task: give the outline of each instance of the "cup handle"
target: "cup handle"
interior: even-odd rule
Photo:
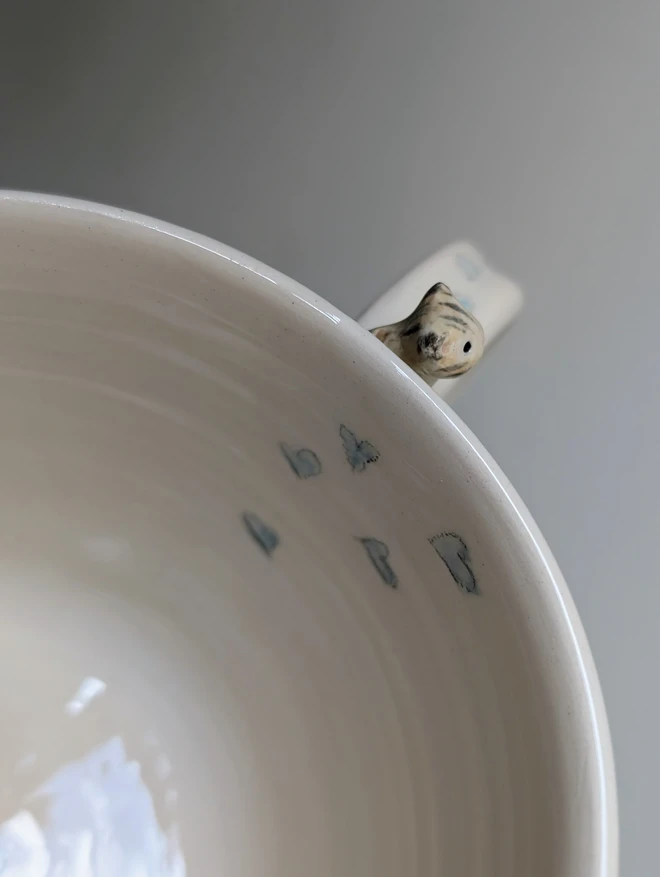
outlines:
[[[457,242],[439,251],[417,266],[393,286],[359,317],[358,322],[365,328],[370,329],[397,322],[407,317],[416,309],[427,290],[440,281],[449,286],[461,305],[475,315],[484,329],[485,341],[484,356],[515,320],[523,305],[522,291],[514,282],[490,268],[475,247],[466,242]],[[448,400],[454,399],[458,391],[479,367],[480,362],[465,376],[437,380],[433,385],[434,392]]]

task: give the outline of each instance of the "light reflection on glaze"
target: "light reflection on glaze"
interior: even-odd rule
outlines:
[[[94,677],[88,677],[84,679],[74,697],[65,706],[65,712],[71,716],[78,716],[88,706],[91,701],[100,696],[105,692],[107,686],[103,681]]]
[[[132,555],[132,548],[130,544],[127,540],[109,535],[100,535],[93,538],[87,539],[83,542],[82,549],[84,554],[91,560],[100,564],[110,564],[130,559]]]
[[[34,766],[37,760],[37,756],[35,752],[31,752],[26,754],[23,758],[21,758],[14,768],[14,772],[15,774],[31,768]]]
[[[47,877],[50,872],[50,857],[43,834],[32,814],[23,809],[9,820],[0,825],[0,876],[5,877]],[[61,877],[70,877],[67,873]]]
[[[90,752],[87,756],[60,769],[27,800],[24,809],[0,826],[0,876],[5,877],[185,877],[186,869],[175,824],[165,831],[159,825],[152,796],[142,778],[140,765],[135,761],[129,761],[121,738],[115,737]],[[39,799],[48,802],[42,827],[30,811],[32,803],[40,811]],[[166,794],[171,807],[176,797]]]

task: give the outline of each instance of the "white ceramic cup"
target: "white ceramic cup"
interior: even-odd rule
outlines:
[[[527,511],[486,451],[439,398],[371,334],[297,283],[214,241],[135,214],[63,199],[4,192],[0,197],[0,458],[3,607],[0,617],[0,873],[19,877],[134,877],[310,877],[613,877],[617,872],[617,821],[611,749],[600,690],[582,627],[557,566]],[[419,290],[408,281],[365,317],[365,322],[402,308]],[[497,334],[520,304],[517,293],[509,291],[485,322]]]

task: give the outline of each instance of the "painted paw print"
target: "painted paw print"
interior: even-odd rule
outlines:
[[[384,583],[393,588],[398,588],[398,579],[388,560],[390,552],[388,546],[383,542],[374,538],[360,538],[358,541],[363,545],[373,565]]]
[[[445,533],[432,537],[429,541],[438,555],[442,559],[454,580],[460,589],[466,593],[475,594],[479,593],[475,577],[470,566],[470,560],[469,551],[464,541],[457,535],[453,533]]]
[[[378,450],[368,440],[359,440],[353,431],[344,425],[340,426],[340,435],[344,448],[347,459],[353,470],[357,472],[364,471],[369,463],[376,462],[380,456]]]
[[[280,445],[280,449],[283,455],[298,478],[305,479],[321,474],[322,469],[320,460],[317,454],[309,448],[295,449],[283,442]]]
[[[251,512],[245,512],[242,517],[245,526],[248,532],[254,540],[268,557],[271,557],[280,542],[279,536],[275,530],[267,524],[257,515]]]
[[[433,536],[428,540],[461,591],[467,594],[479,594],[479,589],[472,569],[468,547],[461,537],[450,531]],[[354,472],[363,472],[369,464],[378,461],[380,454],[376,447],[367,439],[359,439],[353,431],[343,424],[338,431],[347,461]],[[390,562],[390,550],[386,543],[374,537],[355,537],[363,547],[373,567],[384,584],[393,589],[399,588],[399,579]],[[322,475],[322,465],[319,456],[308,447],[297,448],[281,441],[278,446],[283,456],[298,479],[304,480]],[[271,558],[280,544],[280,536],[274,528],[255,513],[246,511],[240,517],[249,535],[267,557]]]

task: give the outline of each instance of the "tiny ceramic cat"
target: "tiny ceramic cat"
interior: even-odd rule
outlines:
[[[447,285],[437,282],[424,296],[415,311],[402,321],[373,329],[372,333],[398,356],[430,385],[440,378],[455,377],[464,374],[478,362],[482,355],[484,347],[484,331],[479,321],[460,304]]]

